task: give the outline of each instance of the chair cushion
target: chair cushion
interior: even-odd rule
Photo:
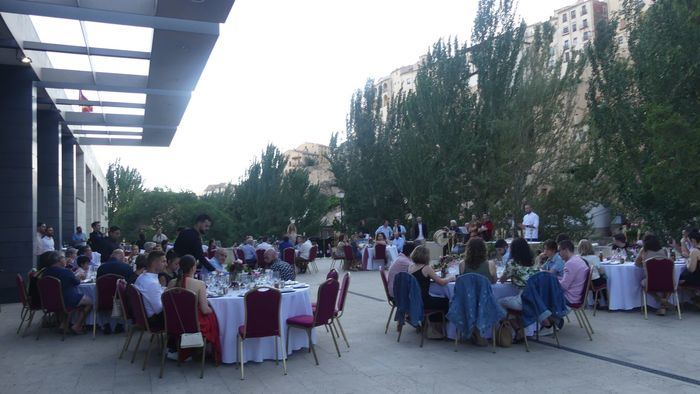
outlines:
[[[313,327],[313,323],[314,317],[311,315],[298,315],[300,316],[295,316],[287,319],[287,324],[292,325],[307,327]]]

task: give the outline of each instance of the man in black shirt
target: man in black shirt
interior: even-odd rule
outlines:
[[[92,250],[97,251],[100,247],[100,241],[104,238],[104,234],[100,230],[101,221],[96,221],[91,224],[92,231],[89,236],[88,244]]]
[[[193,227],[180,231],[175,241],[173,248],[179,257],[189,254],[195,257],[199,263],[199,266],[205,268],[210,271],[216,271],[215,267],[212,266],[204,255],[202,248],[201,236],[207,232],[211,226],[212,220],[207,214],[200,214],[196,219]]]
[[[108,237],[102,238],[100,242],[98,251],[101,255],[100,261],[103,263],[109,260],[111,256],[113,251],[121,248],[120,244],[121,232],[120,228],[116,226],[111,226],[108,231]]]

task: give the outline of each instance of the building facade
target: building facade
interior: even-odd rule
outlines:
[[[335,178],[330,168],[330,164],[327,158],[329,151],[329,147],[325,145],[314,143],[304,143],[294,149],[286,151],[283,154],[287,161],[287,165],[285,168],[285,173],[294,169],[305,169],[308,173],[310,183],[319,185],[322,193],[329,196],[337,193],[339,189],[335,186]]]

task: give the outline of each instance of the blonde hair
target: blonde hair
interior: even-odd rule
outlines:
[[[585,239],[581,239],[578,245],[578,251],[580,256],[592,255],[595,253],[594,252],[592,244],[589,240]]]
[[[410,257],[414,263],[419,264],[428,264],[430,261],[430,254],[429,250],[425,247],[421,245],[416,247],[411,254]]]

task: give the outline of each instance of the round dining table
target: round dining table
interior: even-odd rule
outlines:
[[[244,298],[245,290],[231,292],[223,297],[209,298],[209,302],[216,315],[218,320],[223,363],[238,363],[238,355],[237,338],[238,328],[245,323],[245,311]],[[282,335],[281,341],[278,341],[279,358],[283,354],[282,350],[286,340],[287,326],[286,320],[291,317],[299,315],[312,315],[312,310],[309,287],[296,289],[286,290],[282,294],[282,302],[280,310],[281,331]],[[244,362],[252,361],[259,362],[266,360],[275,359],[275,346],[274,337],[248,339],[244,340]],[[292,352],[309,346],[306,330],[294,329],[290,331],[288,354]],[[316,342],[315,329],[312,333],[312,342]]]

